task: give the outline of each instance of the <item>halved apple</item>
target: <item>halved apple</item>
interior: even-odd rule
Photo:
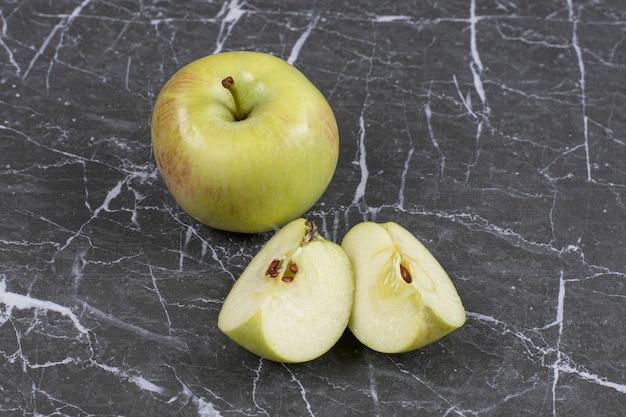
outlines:
[[[218,318],[218,328],[234,341],[254,354],[277,362],[305,362],[323,355],[337,342],[347,327],[353,302],[354,288],[354,273],[349,259],[340,246],[323,238],[313,223],[297,218],[279,230],[265,245],[251,261],[226,297]]]
[[[364,222],[358,224],[348,231],[341,244],[351,261],[355,271],[355,289],[354,304],[349,323],[350,330],[363,344],[374,350],[386,353],[397,353],[410,351],[434,342],[464,324],[466,317],[463,305],[454,285],[441,265],[422,243],[406,229],[394,222],[384,223]]]

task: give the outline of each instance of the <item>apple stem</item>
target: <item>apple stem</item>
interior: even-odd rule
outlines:
[[[235,119],[238,121],[245,120],[246,116],[243,110],[243,104],[237,87],[234,80],[230,75],[222,80],[222,86],[228,90],[231,94],[233,98],[235,106],[235,113],[234,111]]]

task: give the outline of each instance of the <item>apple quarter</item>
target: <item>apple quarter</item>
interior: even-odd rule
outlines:
[[[250,262],[225,299],[218,318],[218,328],[235,342],[256,355],[278,362],[305,362],[323,355],[337,342],[347,327],[353,302],[354,282],[352,265],[340,246],[321,237],[313,225],[301,218],[289,223],[276,233]]]
[[[464,324],[466,316],[461,300],[450,278],[436,259],[420,241],[406,229],[393,222],[379,224],[372,222],[362,222],[349,230],[341,244],[351,261],[355,270],[355,296],[349,324],[350,330],[362,343],[374,350],[386,353],[397,353],[410,351],[434,342]]]

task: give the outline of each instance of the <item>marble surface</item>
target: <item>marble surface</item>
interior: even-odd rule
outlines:
[[[13,416],[623,416],[626,405],[626,115],[626,4],[617,0],[482,1],[475,0],[387,2],[228,0],[191,1],[9,0],[0,4],[0,415]],[[428,347],[401,355],[383,355],[361,346],[348,331],[331,352],[310,363],[287,365],[260,359],[233,344],[216,327],[218,311],[231,285],[271,234],[233,235],[200,225],[181,210],[166,189],[151,152],[149,124],[154,99],[167,78],[181,66],[208,53],[243,49],[263,51],[285,58],[306,74],[323,92],[337,115],[341,140],[340,162],[330,188],[308,214],[328,238],[339,242],[351,226],[362,220],[397,221],[419,237],[448,271],[466,305],[467,325]]]

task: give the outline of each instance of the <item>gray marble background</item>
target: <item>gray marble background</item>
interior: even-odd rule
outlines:
[[[170,416],[623,416],[626,405],[626,116],[626,4],[616,0],[487,1],[308,1],[4,0],[0,5],[0,415],[5,416]],[[169,195],[151,154],[149,123],[154,99],[169,76],[184,64],[213,52],[244,49],[268,52],[292,62],[321,89],[336,113],[341,137],[340,161],[330,188],[308,214],[328,238],[337,241],[359,220],[397,221],[418,236],[447,269],[467,308],[467,325],[438,342],[410,354],[384,355],[364,348],[348,332],[327,355],[306,364],[286,365],[259,359],[230,342],[216,327],[218,311],[232,284],[270,235],[235,235],[206,228],[187,216]]]

